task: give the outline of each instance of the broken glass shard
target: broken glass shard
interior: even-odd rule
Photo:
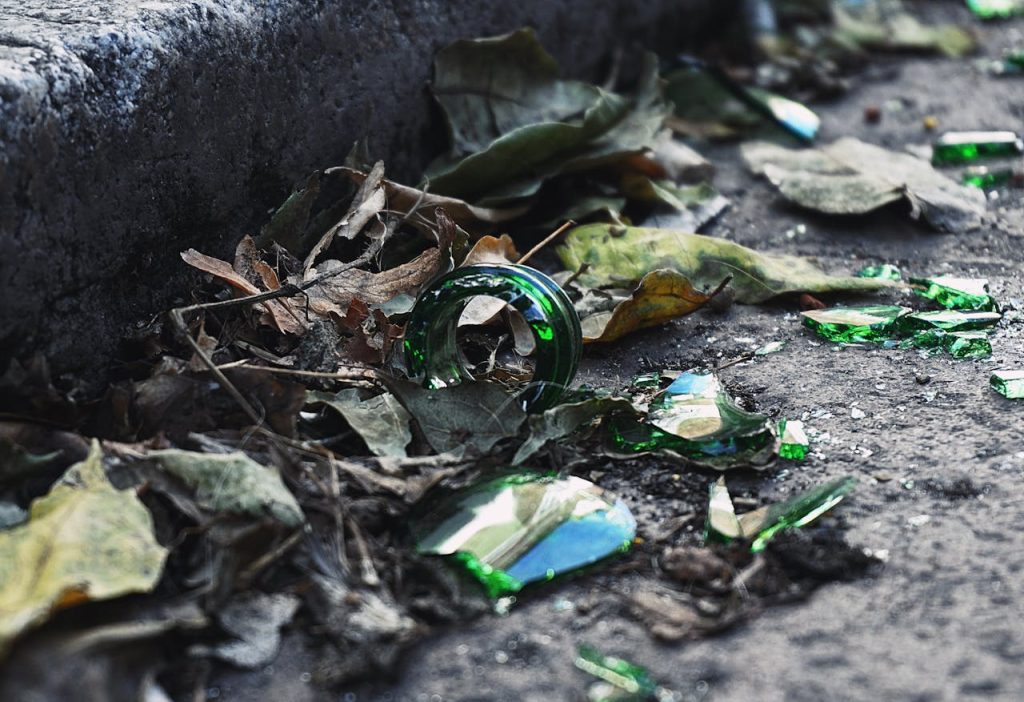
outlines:
[[[984,166],[975,166],[965,170],[962,180],[963,184],[985,190],[1019,184],[1024,178],[1024,173],[1011,167],[995,168],[991,169]]]
[[[883,264],[879,265],[874,265],[866,266],[856,273],[857,277],[865,278],[884,279],[898,281],[902,279],[901,271],[897,266],[890,264]]]
[[[819,130],[821,122],[819,117],[811,110],[802,104],[784,97],[758,88],[744,86],[734,80],[721,68],[713,64],[709,64],[690,56],[679,56],[676,61],[692,70],[700,71],[710,77],[735,98],[762,117],[766,118],[792,135],[806,142],[813,141]]]
[[[805,431],[803,422],[798,420],[782,420],[779,425],[780,446],[779,451],[780,457],[793,460],[804,460],[809,449],[809,441]]]
[[[768,355],[779,352],[785,347],[787,342],[783,341],[772,341],[760,347],[754,351],[754,356],[761,356]]]
[[[588,689],[588,701],[593,702],[644,702],[656,698],[658,686],[646,669],[620,658],[604,655],[590,646],[580,645],[574,663],[577,668],[601,680],[603,683],[596,683]]]
[[[804,324],[826,339],[836,342],[848,343],[879,342],[889,339],[895,329],[897,321],[912,310],[903,306],[869,305],[856,307],[836,307],[819,310],[809,310],[802,313]]]
[[[907,330],[919,330],[938,329],[948,332],[990,329],[1001,320],[1002,315],[996,312],[982,311],[942,310],[938,311],[915,312],[907,315],[901,319],[901,326]]]
[[[635,535],[636,523],[627,506],[591,482],[572,476],[563,478],[527,473],[519,473],[489,481],[454,494],[443,500],[413,526],[419,553],[451,556],[482,584],[492,598],[516,592],[529,583],[549,580],[627,550]]]
[[[966,358],[985,358],[992,354],[991,343],[986,333],[982,331],[949,332],[945,337],[944,348],[955,358],[961,359]]]
[[[1024,399],[1024,370],[1001,370],[993,372],[990,378],[990,384],[998,393],[1009,399]]]
[[[613,418],[611,425],[612,440],[618,448],[633,452],[667,450],[724,469],[745,461],[763,461],[762,452],[774,456],[775,442],[774,428],[766,416],[744,410],[723,390],[715,374],[690,371],[680,374],[652,403],[645,422],[639,422],[626,417]]]
[[[996,75],[1018,75],[1024,73],[1024,51],[1020,50],[1006,52],[1002,58],[989,64],[989,68],[990,72]]]
[[[727,542],[744,536],[743,532],[724,479],[717,480],[711,487],[708,512],[704,535],[705,541],[716,540]]]
[[[932,164],[937,165],[950,165],[968,163],[987,158],[1014,157],[1024,153],[1024,143],[1016,133],[1009,131],[994,131],[990,132],[952,132],[944,134],[933,143]]]
[[[1024,14],[1024,0],[967,0],[967,6],[974,14],[983,19],[990,19],[1005,18],[1017,15]]]
[[[995,311],[997,306],[994,300],[989,294],[988,283],[987,279],[974,279],[942,276],[927,278],[910,278],[909,282],[914,292],[921,296],[931,300],[948,309],[987,311]]]
[[[840,502],[856,486],[856,478],[847,476],[800,493],[786,500],[751,511],[737,517],[723,477],[711,487],[711,498],[712,506],[709,510],[706,538],[715,538],[726,541],[739,538],[751,541],[751,552],[763,551],[768,541],[782,529],[802,527],[812,522]],[[738,531],[739,537],[731,536],[729,532],[716,531],[718,523],[735,532]],[[712,509],[718,510],[717,520],[713,521],[711,515]],[[732,513],[732,521],[727,517]]]

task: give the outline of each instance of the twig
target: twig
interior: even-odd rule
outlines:
[[[242,583],[248,584],[265,568],[280,557],[294,546],[302,538],[303,530],[297,530],[278,545],[251,563],[243,570],[238,574],[238,580]]]
[[[524,263],[558,236],[572,226],[576,224],[572,219],[567,221],[543,239],[518,260],[516,264],[522,264]]]
[[[582,262],[578,269],[562,284],[561,288],[566,288],[577,280],[577,279],[591,268],[589,262]]]

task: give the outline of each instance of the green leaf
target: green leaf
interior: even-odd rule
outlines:
[[[196,500],[205,509],[215,512],[228,512],[259,517],[269,516],[287,526],[296,527],[304,522],[304,516],[295,498],[287,489],[277,471],[259,464],[243,453],[211,454],[178,450],[151,451],[148,455],[164,470],[180,479],[196,491]]]
[[[151,591],[160,577],[167,552],[154,538],[152,517],[132,490],[117,490],[109,481],[104,470],[99,443],[94,441],[88,459],[71,467],[47,495],[32,502],[28,523],[0,532],[0,653],[5,652],[20,633],[46,619],[52,611],[88,601],[104,600],[127,594]]]
[[[633,100],[580,81],[558,79],[558,65],[540,44],[531,28],[494,38],[458,41],[437,53],[433,90],[447,118],[452,150],[429,167],[426,175],[431,191],[491,207],[534,196],[546,179],[564,172],[595,167],[624,154],[637,153],[653,146],[668,110],[661,101],[654,58],[646,62],[640,87]]]
[[[501,440],[517,435],[527,416],[516,400],[494,383],[470,382],[450,387],[430,390],[410,382],[391,379],[384,382],[415,419],[428,443],[438,453],[452,452],[486,454]]]
[[[764,254],[726,240],[676,230],[593,224],[571,230],[557,253],[568,270],[575,271],[586,262],[590,268],[579,277],[580,284],[591,287],[630,286],[653,270],[665,268],[682,273],[697,289],[712,290],[728,277],[738,302],[756,304],[782,294],[797,292],[823,293],[845,291],[872,291],[892,287],[893,281],[828,275],[807,259],[790,255]]]
[[[310,403],[322,403],[341,414],[352,429],[359,434],[374,455],[407,457],[406,447],[413,437],[409,425],[411,416],[392,394],[386,393],[364,400],[360,400],[358,390],[348,389],[335,394],[310,390],[306,399]]]
[[[959,185],[934,169],[928,162],[907,154],[895,153],[848,136],[820,149],[792,150],[765,142],[753,142],[742,145],[742,153],[752,171],[767,177],[785,198],[803,207],[830,214],[863,214],[904,199],[911,205],[911,217],[922,218],[938,230],[959,231],[977,228],[985,211],[985,196],[980,190]]]

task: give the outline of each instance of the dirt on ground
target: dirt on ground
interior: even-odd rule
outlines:
[[[858,477],[857,491],[819,529],[842,529],[849,544],[868,550],[883,562],[863,577],[827,584],[799,601],[765,608],[722,634],[672,645],[659,644],[629,610],[629,594],[649,582],[654,567],[612,568],[525,593],[505,616],[484,616],[468,626],[443,630],[404,653],[394,675],[328,693],[308,683],[314,659],[308,640],[288,634],[276,663],[257,674],[222,672],[210,679],[210,699],[299,701],[582,700],[589,677],[572,666],[578,644],[587,643],[643,665],[681,700],[1024,700],[1024,538],[1020,525],[1024,507],[1024,405],[1001,398],[987,385],[991,370],[1024,366],[1024,325],[1004,322],[992,339],[993,356],[983,360],[959,360],[907,350],[836,346],[816,337],[800,324],[797,301],[709,310],[587,354],[579,381],[619,389],[639,372],[726,362],[770,341],[787,341],[784,350],[721,371],[729,390],[773,416],[805,419],[815,438],[808,460],[730,478],[734,493],[772,499],[844,474]],[[990,202],[988,220],[980,230],[956,235],[936,234],[911,221],[901,204],[869,217],[825,217],[785,205],[770,185],[747,174],[735,145],[702,147],[718,169],[715,182],[733,205],[707,232],[762,250],[814,256],[831,272],[852,272],[869,263],[894,263],[911,275],[941,274],[989,278],[993,294],[1014,317],[1024,308],[1024,206],[1018,189]],[[813,105],[822,118],[821,144],[847,134],[894,150],[932,140],[922,121],[933,115],[943,130],[1019,129],[1024,111],[1024,80],[989,78],[969,60],[901,56],[880,59],[835,103]],[[681,515],[696,514],[675,537],[680,544],[698,543],[711,473],[687,472],[654,458],[617,462],[600,459],[576,472],[621,495],[637,516],[640,537],[650,540]],[[1024,44],[1024,21],[976,26],[984,57]],[[916,3],[926,16],[972,23],[966,9],[952,3]],[[918,306],[909,293],[897,291],[880,299]],[[881,108],[881,123],[869,124],[863,116],[868,107]],[[827,301],[858,302],[848,296]]]

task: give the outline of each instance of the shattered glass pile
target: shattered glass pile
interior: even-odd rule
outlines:
[[[993,352],[988,335],[1002,319],[995,301],[989,294],[987,280],[950,277],[910,278],[911,289],[917,294],[945,308],[944,310],[914,312],[908,307],[877,305],[850,307],[836,307],[802,312],[804,324],[824,338],[837,343],[878,343],[888,348],[943,350],[958,359],[987,357]]]

